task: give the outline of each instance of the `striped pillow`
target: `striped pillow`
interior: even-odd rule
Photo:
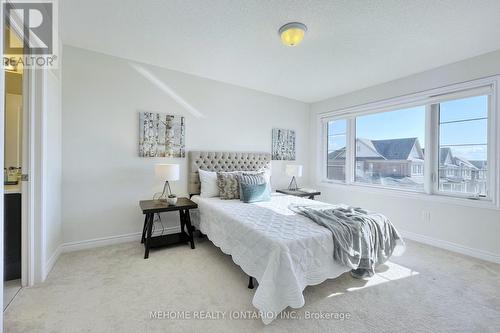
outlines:
[[[268,182],[267,183],[264,171],[259,173],[242,173],[238,175],[239,189],[239,194],[240,200],[243,200],[243,192],[241,184],[250,185],[257,185],[266,184],[266,191],[270,193],[270,190]]]

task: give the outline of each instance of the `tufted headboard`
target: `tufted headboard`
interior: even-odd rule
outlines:
[[[189,194],[200,194],[200,183],[198,169],[200,169],[211,171],[256,171],[264,168],[271,169],[271,154],[262,152],[220,152],[198,151],[188,151],[188,186]]]

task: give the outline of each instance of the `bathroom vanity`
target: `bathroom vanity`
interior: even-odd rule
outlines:
[[[20,185],[5,185],[4,200],[4,281],[19,279],[21,276],[21,197],[21,190]]]

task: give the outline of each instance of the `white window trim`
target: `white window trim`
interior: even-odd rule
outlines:
[[[318,164],[316,179],[321,186],[332,187],[342,186],[366,192],[387,194],[394,196],[414,198],[452,204],[493,209],[500,209],[500,172],[499,168],[500,148],[499,142],[500,118],[497,113],[500,109],[498,94],[500,75],[464,82],[434,89],[337,110],[318,114],[317,118],[319,150],[317,158]],[[422,105],[426,105],[425,148],[429,153],[424,162],[424,170],[431,170],[431,175],[424,178],[424,192],[408,189],[401,189],[354,182],[355,164],[355,118],[362,115],[385,112]],[[490,104],[488,116],[488,144],[489,194],[487,199],[472,200],[469,196],[460,197],[458,194],[448,195],[438,189],[439,183],[434,177],[439,177],[439,167],[437,163],[438,153],[437,147],[431,147],[433,142],[437,142],[439,131],[436,120],[438,114],[431,105],[448,100],[470,97],[490,93]],[[346,182],[326,179],[327,155],[327,149],[326,138],[328,121],[343,119],[347,120],[346,177]]]

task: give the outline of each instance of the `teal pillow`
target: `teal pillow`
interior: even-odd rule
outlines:
[[[265,173],[264,172],[254,173],[246,173],[244,172],[238,175],[238,180],[239,184],[254,184],[252,185],[266,183]],[[239,188],[239,196],[241,201],[243,201],[243,196],[241,186]],[[268,190],[270,193],[269,183],[268,185]]]
[[[240,184],[241,190],[242,198],[240,198],[243,202],[248,203],[264,201],[270,201],[270,191],[269,191],[266,183],[262,184]]]

